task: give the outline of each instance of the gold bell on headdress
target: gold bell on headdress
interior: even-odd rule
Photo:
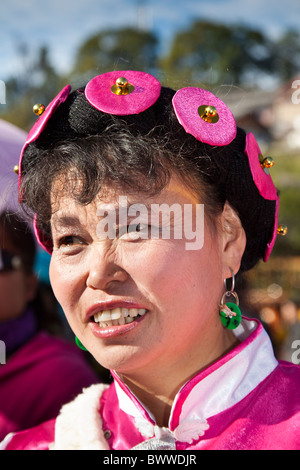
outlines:
[[[271,169],[269,168],[273,167],[274,163],[275,163],[273,158],[269,156],[265,158],[264,158],[261,164],[262,168],[264,168]]]
[[[19,165],[15,165],[14,167],[14,171],[18,176],[19,172]]]
[[[278,235],[282,235],[283,236],[287,234],[288,230],[287,226],[283,224],[280,224],[277,229],[277,233]]]
[[[38,103],[33,106],[33,112],[38,116],[40,116],[45,110],[45,106],[42,104]]]
[[[210,105],[203,105],[199,107],[198,111],[200,115],[201,118],[205,121],[209,123],[214,123],[218,121],[219,120],[219,116],[215,107]]]
[[[111,88],[111,90],[114,94],[121,95],[126,95],[132,92],[134,89],[133,85],[129,84],[127,79],[124,77],[119,77],[116,81],[115,86],[114,84]]]

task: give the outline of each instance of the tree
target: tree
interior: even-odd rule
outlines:
[[[294,76],[299,73],[300,67],[300,33],[297,31],[286,31],[274,44],[274,51],[275,69],[277,72],[281,81],[285,82],[289,80]]]
[[[6,81],[7,98],[7,102],[1,113],[1,118],[5,119],[22,128],[27,129],[31,127],[36,118],[32,109],[34,104],[38,102],[47,105],[62,87],[61,84],[61,78],[56,72],[50,61],[48,48],[44,46],[39,47],[37,55],[32,55],[26,45],[22,45],[19,49],[20,59],[20,72]]]
[[[74,69],[75,73],[84,74],[88,72],[91,74],[97,73],[101,73],[115,69],[132,69],[151,72],[155,69],[157,60],[157,48],[158,40],[154,34],[146,31],[142,31],[130,28],[126,28],[118,30],[109,30],[100,32],[89,38],[83,43],[78,52]]]
[[[235,25],[230,26],[204,21],[196,21],[186,30],[180,32],[175,36],[169,52],[161,61],[162,68],[170,75],[174,74],[178,78],[189,83],[207,82],[211,84],[221,83],[228,81],[236,85],[244,82],[249,71],[272,71],[273,64],[271,43],[261,31],[256,31],[245,26]]]

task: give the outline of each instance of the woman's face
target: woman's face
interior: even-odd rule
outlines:
[[[115,194],[106,187],[105,200],[100,197],[92,204],[81,206],[65,194],[60,198],[51,220],[54,248],[50,266],[50,279],[55,294],[74,332],[99,363],[105,367],[129,375],[135,371],[151,372],[152,368],[164,370],[175,370],[179,373],[197,369],[200,354],[210,354],[222,323],[218,321],[218,304],[222,295],[223,279],[221,252],[221,242],[218,235],[205,222],[203,247],[200,238],[195,250],[188,243],[192,227],[203,233],[203,221],[195,219],[195,209],[200,201],[184,186],[174,178],[158,196],[150,198],[136,194],[127,197],[127,221],[124,222],[123,205],[116,220],[116,233],[111,229],[116,212],[113,208],[120,208],[120,194]],[[165,219],[157,224],[151,223],[149,214],[155,213],[157,206],[165,203]],[[193,226],[188,230],[188,206],[194,210]],[[134,204],[141,204],[148,209],[148,220],[143,210],[136,212]],[[177,210],[175,218],[167,216],[168,210],[174,203]],[[110,226],[109,238],[103,234],[105,223]],[[180,225],[187,236],[178,236]],[[167,231],[162,234],[171,225],[170,237]]]

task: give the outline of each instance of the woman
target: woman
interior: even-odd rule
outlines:
[[[93,78],[86,86],[71,93],[69,85],[54,99],[38,120],[25,143],[19,167],[20,197],[35,213],[36,234],[41,244],[51,253],[50,276],[52,287],[76,336],[79,345],[84,345],[102,366],[112,371],[113,384],[93,386],[63,408],[57,419],[34,430],[8,437],[2,446],[8,449],[252,449],[299,449],[299,369],[292,364],[278,363],[274,356],[269,338],[259,322],[241,317],[235,285],[235,274],[252,268],[260,258],[268,259],[276,238],[279,199],[254,137],[237,128],[232,114],[222,101],[207,91],[196,88],[185,88],[176,92],[162,87],[153,76],[139,72],[123,71],[104,74]]]

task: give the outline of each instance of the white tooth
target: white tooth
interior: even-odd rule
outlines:
[[[147,311],[146,309],[142,309],[130,308],[131,309],[123,308],[116,308],[111,310],[105,310],[94,315],[94,321],[99,323],[99,327],[107,327],[121,325],[132,322],[137,315],[143,316]]]
[[[99,322],[100,320],[101,313],[100,312],[94,315],[94,320],[95,322]]]
[[[134,321],[134,318],[133,317],[129,317],[129,316],[125,318],[125,322],[126,324],[130,323]]]
[[[120,308],[116,308],[111,311],[111,320],[115,320],[119,319],[122,315],[121,309]]]
[[[132,317],[136,317],[138,314],[138,310],[134,308],[130,308],[132,309],[129,309],[129,316]]]
[[[122,316],[124,317],[128,317],[129,314],[129,310],[126,308],[122,308]]]
[[[103,322],[111,320],[111,314],[110,310],[104,310],[101,315],[101,321]]]
[[[103,326],[109,326],[111,325],[111,321],[118,320],[122,318],[134,318],[138,315],[142,316],[146,313],[147,309],[141,309],[129,308],[131,309],[123,308],[114,308],[116,309],[109,310],[105,310],[101,312],[96,313],[94,316],[94,321],[99,323],[103,323]],[[109,321],[109,325],[105,324]],[[125,324],[122,322],[118,324]]]

